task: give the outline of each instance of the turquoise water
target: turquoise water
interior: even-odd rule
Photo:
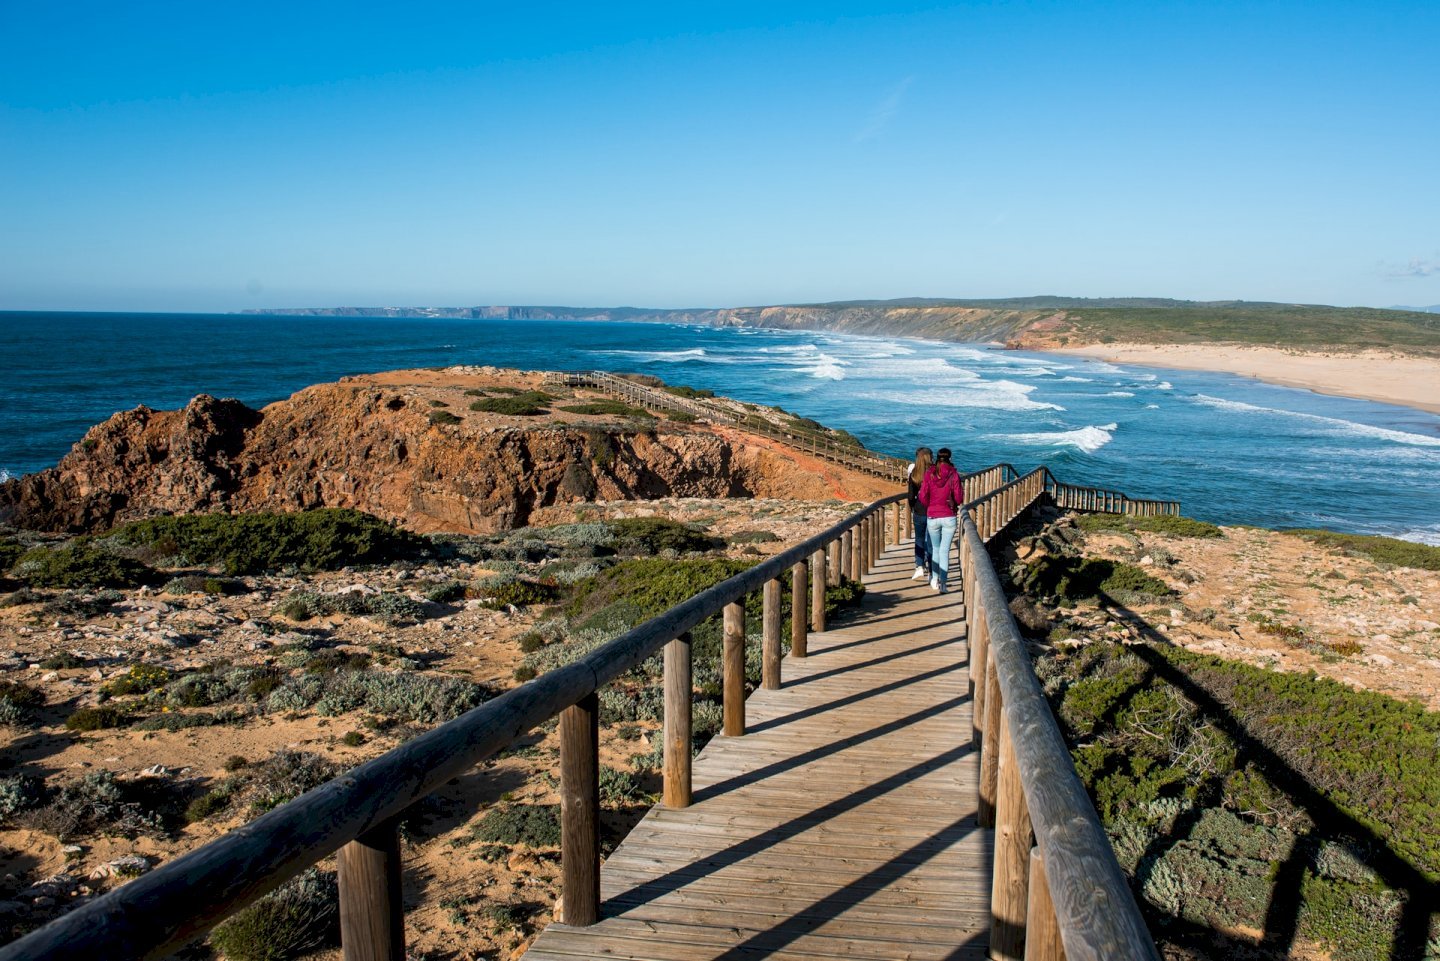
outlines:
[[[952,447],[965,467],[1007,460],[1023,470],[1044,461],[1066,481],[1115,487],[1136,497],[1178,498],[1187,513],[1210,521],[1271,526],[1317,526],[1440,542],[1440,417],[1395,406],[1323,396],[1227,375],[1124,367],[1067,357],[898,338],[866,338],[814,332],[591,322],[106,314],[0,313],[0,471],[12,476],[52,466],[91,424],[137,404],[174,409],[202,391],[260,406],[308,385],[348,374],[418,366],[481,364],[537,369],[599,368],[639,372],[786,409],[850,431],[876,450],[904,457],[918,444]]]

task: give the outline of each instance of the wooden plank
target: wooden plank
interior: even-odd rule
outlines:
[[[872,570],[862,576],[869,590],[859,613],[808,637],[807,657],[789,659],[782,688],[757,690],[745,704],[747,736],[714,738],[693,764],[693,803],[685,808],[657,807],[648,813],[601,868],[605,917],[585,930],[552,924],[525,955],[531,961],[585,958],[650,959],[815,959],[984,958],[989,938],[992,836],[976,822],[980,759],[972,744],[963,592],[938,597],[910,578],[914,554],[908,541],[884,548]],[[857,577],[886,532],[883,512],[852,534],[849,554]],[[794,591],[825,582],[822,553],[808,583]]]

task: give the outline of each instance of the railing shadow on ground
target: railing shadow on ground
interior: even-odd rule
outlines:
[[[927,773],[935,767],[956,761],[973,752],[973,745],[965,744],[950,749],[856,791],[797,816],[763,833],[731,845],[704,859],[705,874],[736,864],[777,844],[905,786],[913,779]],[[620,898],[631,906],[647,903],[681,888],[694,879],[688,865],[629,888]],[[808,753],[726,781],[726,791],[763,779],[763,772],[774,773],[773,768],[790,770],[817,758]],[[955,822],[962,834],[975,830],[974,818],[965,818]],[[928,716],[954,707],[955,703],[946,703],[919,713]],[[697,790],[696,801],[704,800],[705,795]],[[827,747],[823,753],[833,753],[835,748]]]
[[[1251,762],[1304,809],[1321,834],[1355,840],[1367,850],[1367,862],[1385,884],[1404,895],[1404,905],[1395,927],[1388,961],[1423,961],[1434,913],[1440,910],[1440,883],[1434,882],[1390,846],[1377,832],[1345,812],[1310,783],[1307,778],[1257,736],[1215,695],[1145,645],[1129,645],[1126,651],[1144,661],[1151,673],[1179,690],[1214,724],[1237,745],[1237,760]],[[1304,875],[1315,854],[1314,839],[1301,835],[1278,870],[1265,921],[1263,945],[1277,951],[1292,950],[1298,933]],[[1203,810],[1198,804],[1164,836],[1155,840],[1141,856],[1140,865],[1153,864],[1169,849],[1187,838]],[[1152,644],[1174,646],[1172,642],[1131,609],[1112,602],[1111,609]],[[1210,933],[1210,929],[1180,921],[1179,925],[1198,935]],[[1136,887],[1143,885],[1145,876],[1137,874]]]

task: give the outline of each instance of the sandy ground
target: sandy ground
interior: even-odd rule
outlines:
[[[1223,539],[1174,538],[1151,533],[1087,535],[1085,553],[1138,564],[1178,592],[1173,601],[1145,614],[1146,620],[1177,645],[1275,670],[1316,673],[1359,689],[1378,691],[1440,711],[1440,573],[1388,565],[1320,546],[1295,535],[1259,529],[1225,527]],[[1117,634],[1126,630],[1117,622],[1107,626]]]
[[[1083,356],[1113,363],[1190,370],[1201,370],[1239,374],[1278,385],[1312,390],[1318,393],[1371,400],[1440,413],[1440,359],[1405,356],[1383,351],[1313,353],[1234,344],[1180,345],[1105,344],[1053,350],[1049,352]]]

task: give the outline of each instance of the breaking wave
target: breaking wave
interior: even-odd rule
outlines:
[[[898,404],[939,408],[978,408],[1009,411],[1066,410],[1059,405],[1032,400],[1028,395],[1035,390],[1034,386],[1002,380],[892,393],[873,393],[865,395],[865,399]]]
[[[1086,453],[1095,453],[1111,441],[1118,426],[1115,422],[1106,425],[1090,426],[1068,431],[1024,433],[994,435],[997,439],[1030,446],[1067,446],[1075,448]]]
[[[1440,447],[1440,438],[1318,415],[1270,408],[1201,394],[1196,394],[1193,401],[1203,406],[1239,413],[1254,414],[1271,414],[1299,419],[1323,425],[1340,434],[1369,437],[1413,446]]]

